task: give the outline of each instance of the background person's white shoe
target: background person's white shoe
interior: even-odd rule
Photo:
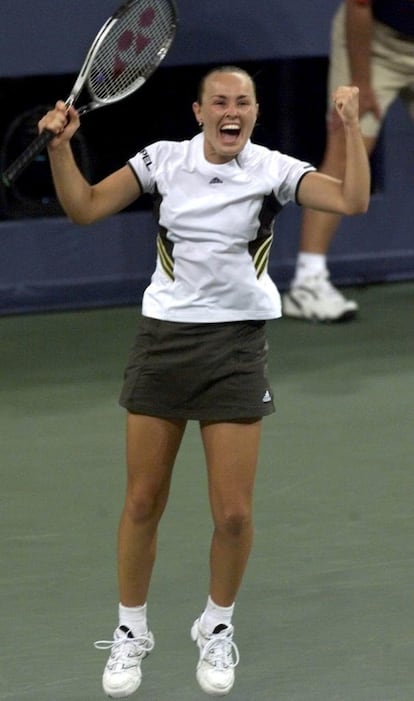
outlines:
[[[192,626],[191,633],[192,640],[196,643],[199,649],[199,660],[197,665],[196,678],[202,690],[209,695],[221,696],[229,693],[233,687],[235,678],[234,669],[239,661],[239,653],[236,645],[233,641],[234,628],[230,625],[218,625],[212,634],[208,636],[202,631],[198,618]]]
[[[112,649],[105,667],[102,679],[103,691],[111,698],[121,698],[131,695],[139,688],[142,678],[141,666],[142,660],[154,649],[154,640],[153,635],[150,631],[138,637],[134,637],[133,633],[125,626],[120,626],[115,630],[113,641],[103,640],[94,642],[96,649]]]
[[[282,307],[284,316],[318,322],[335,322],[351,320],[355,317],[358,311],[358,304],[353,300],[346,299],[337,288],[331,284],[327,271],[317,275],[305,278],[298,284],[292,285],[289,291],[282,296]]]

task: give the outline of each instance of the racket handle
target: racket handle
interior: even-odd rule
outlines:
[[[55,136],[54,132],[46,129],[39,134],[16,159],[6,170],[1,177],[2,182],[7,188],[11,185],[23,171],[35,158],[39,153],[45,149],[48,144]]]

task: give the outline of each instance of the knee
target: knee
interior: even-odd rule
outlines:
[[[143,524],[151,521],[156,515],[158,511],[158,500],[156,496],[150,492],[146,492],[142,490],[128,490],[125,502],[125,512],[133,523],[138,524]]]
[[[224,510],[215,520],[215,525],[216,531],[218,531],[224,535],[236,538],[241,536],[251,529],[252,525],[252,518],[250,509],[246,508],[231,508],[233,509]]]

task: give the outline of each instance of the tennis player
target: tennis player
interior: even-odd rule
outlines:
[[[127,491],[119,528],[118,568],[119,584],[119,619],[112,640],[96,642],[96,647],[111,649],[103,676],[103,690],[115,699],[133,694],[141,684],[141,662],[155,646],[147,617],[147,598],[156,552],[158,526],[168,498],[173,467],[188,420],[199,421],[207,469],[209,498],[214,526],[210,554],[210,575],[205,606],[192,625],[191,636],[198,649],[197,681],[206,694],[225,695],[232,689],[239,653],[233,638],[233,611],[253,541],[252,498],[263,416],[274,412],[273,395],[268,376],[265,322],[281,315],[280,296],[267,271],[275,215],[290,201],[316,209],[347,215],[367,211],[370,185],[368,160],[359,128],[357,87],[339,87],[332,98],[342,122],[347,146],[346,165],[342,181],[317,172],[310,164],[253,143],[251,138],[258,114],[255,85],[250,75],[238,67],[228,66],[212,69],[202,80],[193,110],[201,131],[191,140],[179,142],[161,141],[142,149],[124,166],[95,185],[90,185],[81,174],[71,152],[70,140],[80,124],[76,110],[60,102],[39,121],[39,129],[49,128],[57,134],[48,149],[57,195],[70,220],[84,225],[117,213],[145,193],[153,194],[158,226],[158,252],[155,270],[143,297],[138,332],[128,360],[120,401],[127,413]]]

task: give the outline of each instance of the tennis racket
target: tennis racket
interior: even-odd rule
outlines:
[[[174,0],[128,0],[105,22],[93,41],[66,103],[68,107],[75,104],[82,92],[87,92],[90,101],[77,109],[80,116],[98,108],[111,104],[123,99],[141,87],[151,75],[165,57],[171,45],[175,35],[178,19],[177,11]],[[50,130],[44,130],[2,174],[2,181],[5,186],[10,186],[22,172],[56,135]]]

